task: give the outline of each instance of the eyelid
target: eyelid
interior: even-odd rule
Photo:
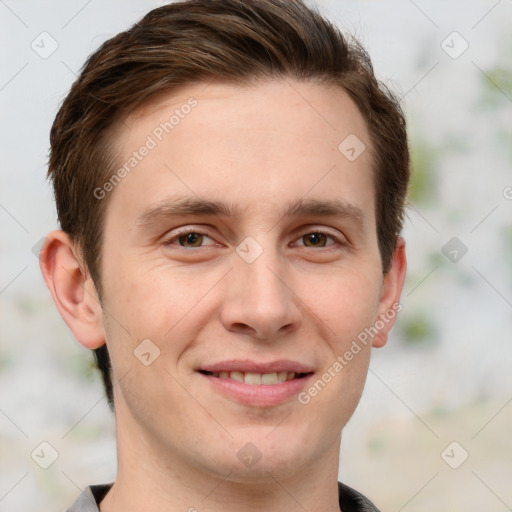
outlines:
[[[296,239],[300,238],[308,234],[317,233],[322,234],[333,239],[337,243],[341,245],[348,245],[348,241],[344,235],[334,233],[324,227],[314,226],[308,226],[298,231],[298,236],[296,236]],[[330,247],[335,244],[331,244],[324,247]]]
[[[175,242],[179,237],[184,236],[191,233],[195,233],[204,236],[206,236],[215,241],[213,237],[206,232],[205,232],[204,228],[196,229],[192,226],[187,226],[182,228],[178,228],[172,232],[172,236],[164,238],[163,243],[165,245],[174,245],[173,242]],[[188,249],[188,248],[178,245],[176,246],[183,249]],[[214,245],[213,243],[208,245]]]
[[[342,245],[348,245],[348,241],[344,235],[334,233],[324,227],[314,226],[307,226],[298,230],[294,236],[294,242],[307,234],[318,233],[333,239],[335,243]],[[209,246],[218,244],[212,236],[202,227],[198,229],[191,225],[174,230],[171,237],[164,239],[164,245],[174,245],[174,242],[180,237],[191,233],[195,233],[204,236],[206,236],[215,242],[215,244],[208,244]],[[175,246],[186,250],[193,249],[178,245]],[[323,247],[330,247],[336,244],[331,244]],[[201,247],[206,247],[204,246],[195,247],[195,249]],[[300,247],[308,247],[303,245]]]

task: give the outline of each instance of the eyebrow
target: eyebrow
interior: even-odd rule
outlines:
[[[200,215],[215,216],[224,216],[238,219],[242,214],[245,208],[229,203],[219,201],[202,199],[197,197],[185,196],[174,196],[167,200],[162,201],[152,206],[139,216],[135,222],[136,227],[146,228],[167,218],[177,216],[196,216]],[[333,216],[344,218],[353,219],[357,224],[362,225],[364,220],[364,213],[360,208],[351,203],[338,199],[322,200],[301,198],[288,204],[282,213],[282,217],[287,218],[312,216],[321,217]]]

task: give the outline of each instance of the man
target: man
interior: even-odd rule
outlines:
[[[362,394],[372,347],[383,347],[398,312],[406,265],[404,242],[400,235],[410,169],[404,117],[392,94],[375,80],[369,58],[357,43],[349,44],[333,26],[298,0],[189,0],[154,9],[133,27],[104,43],[90,58],[63,103],[52,127],[49,175],[53,183],[61,229],[49,234],[40,256],[42,272],[57,307],[78,341],[95,353],[116,418],[119,470],[115,483],[87,488],[69,511],[129,512],[134,511],[377,511],[367,498],[337,481],[341,435]]]

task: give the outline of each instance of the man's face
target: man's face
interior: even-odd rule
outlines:
[[[291,475],[296,468],[336,460],[332,450],[361,396],[372,345],[359,343],[360,351],[338,372],[332,368],[361,332],[370,327],[391,306],[385,290],[376,233],[375,202],[368,131],[358,109],[341,89],[290,81],[270,81],[251,87],[202,83],[188,86],[135,112],[120,126],[116,138],[120,168],[137,151],[137,163],[111,193],[105,222],[102,268],[106,335],[114,372],[119,450],[139,450],[159,463],[177,460],[212,474],[238,479]],[[352,133],[369,148],[356,159],[349,159],[337,146]],[[331,368],[331,380],[315,394],[307,391]],[[197,210],[198,203],[208,203],[209,209]]]

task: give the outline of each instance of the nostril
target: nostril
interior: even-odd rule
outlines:
[[[233,323],[232,325],[234,329],[238,330],[236,331],[249,332],[254,331],[254,329],[248,325],[244,323]]]

